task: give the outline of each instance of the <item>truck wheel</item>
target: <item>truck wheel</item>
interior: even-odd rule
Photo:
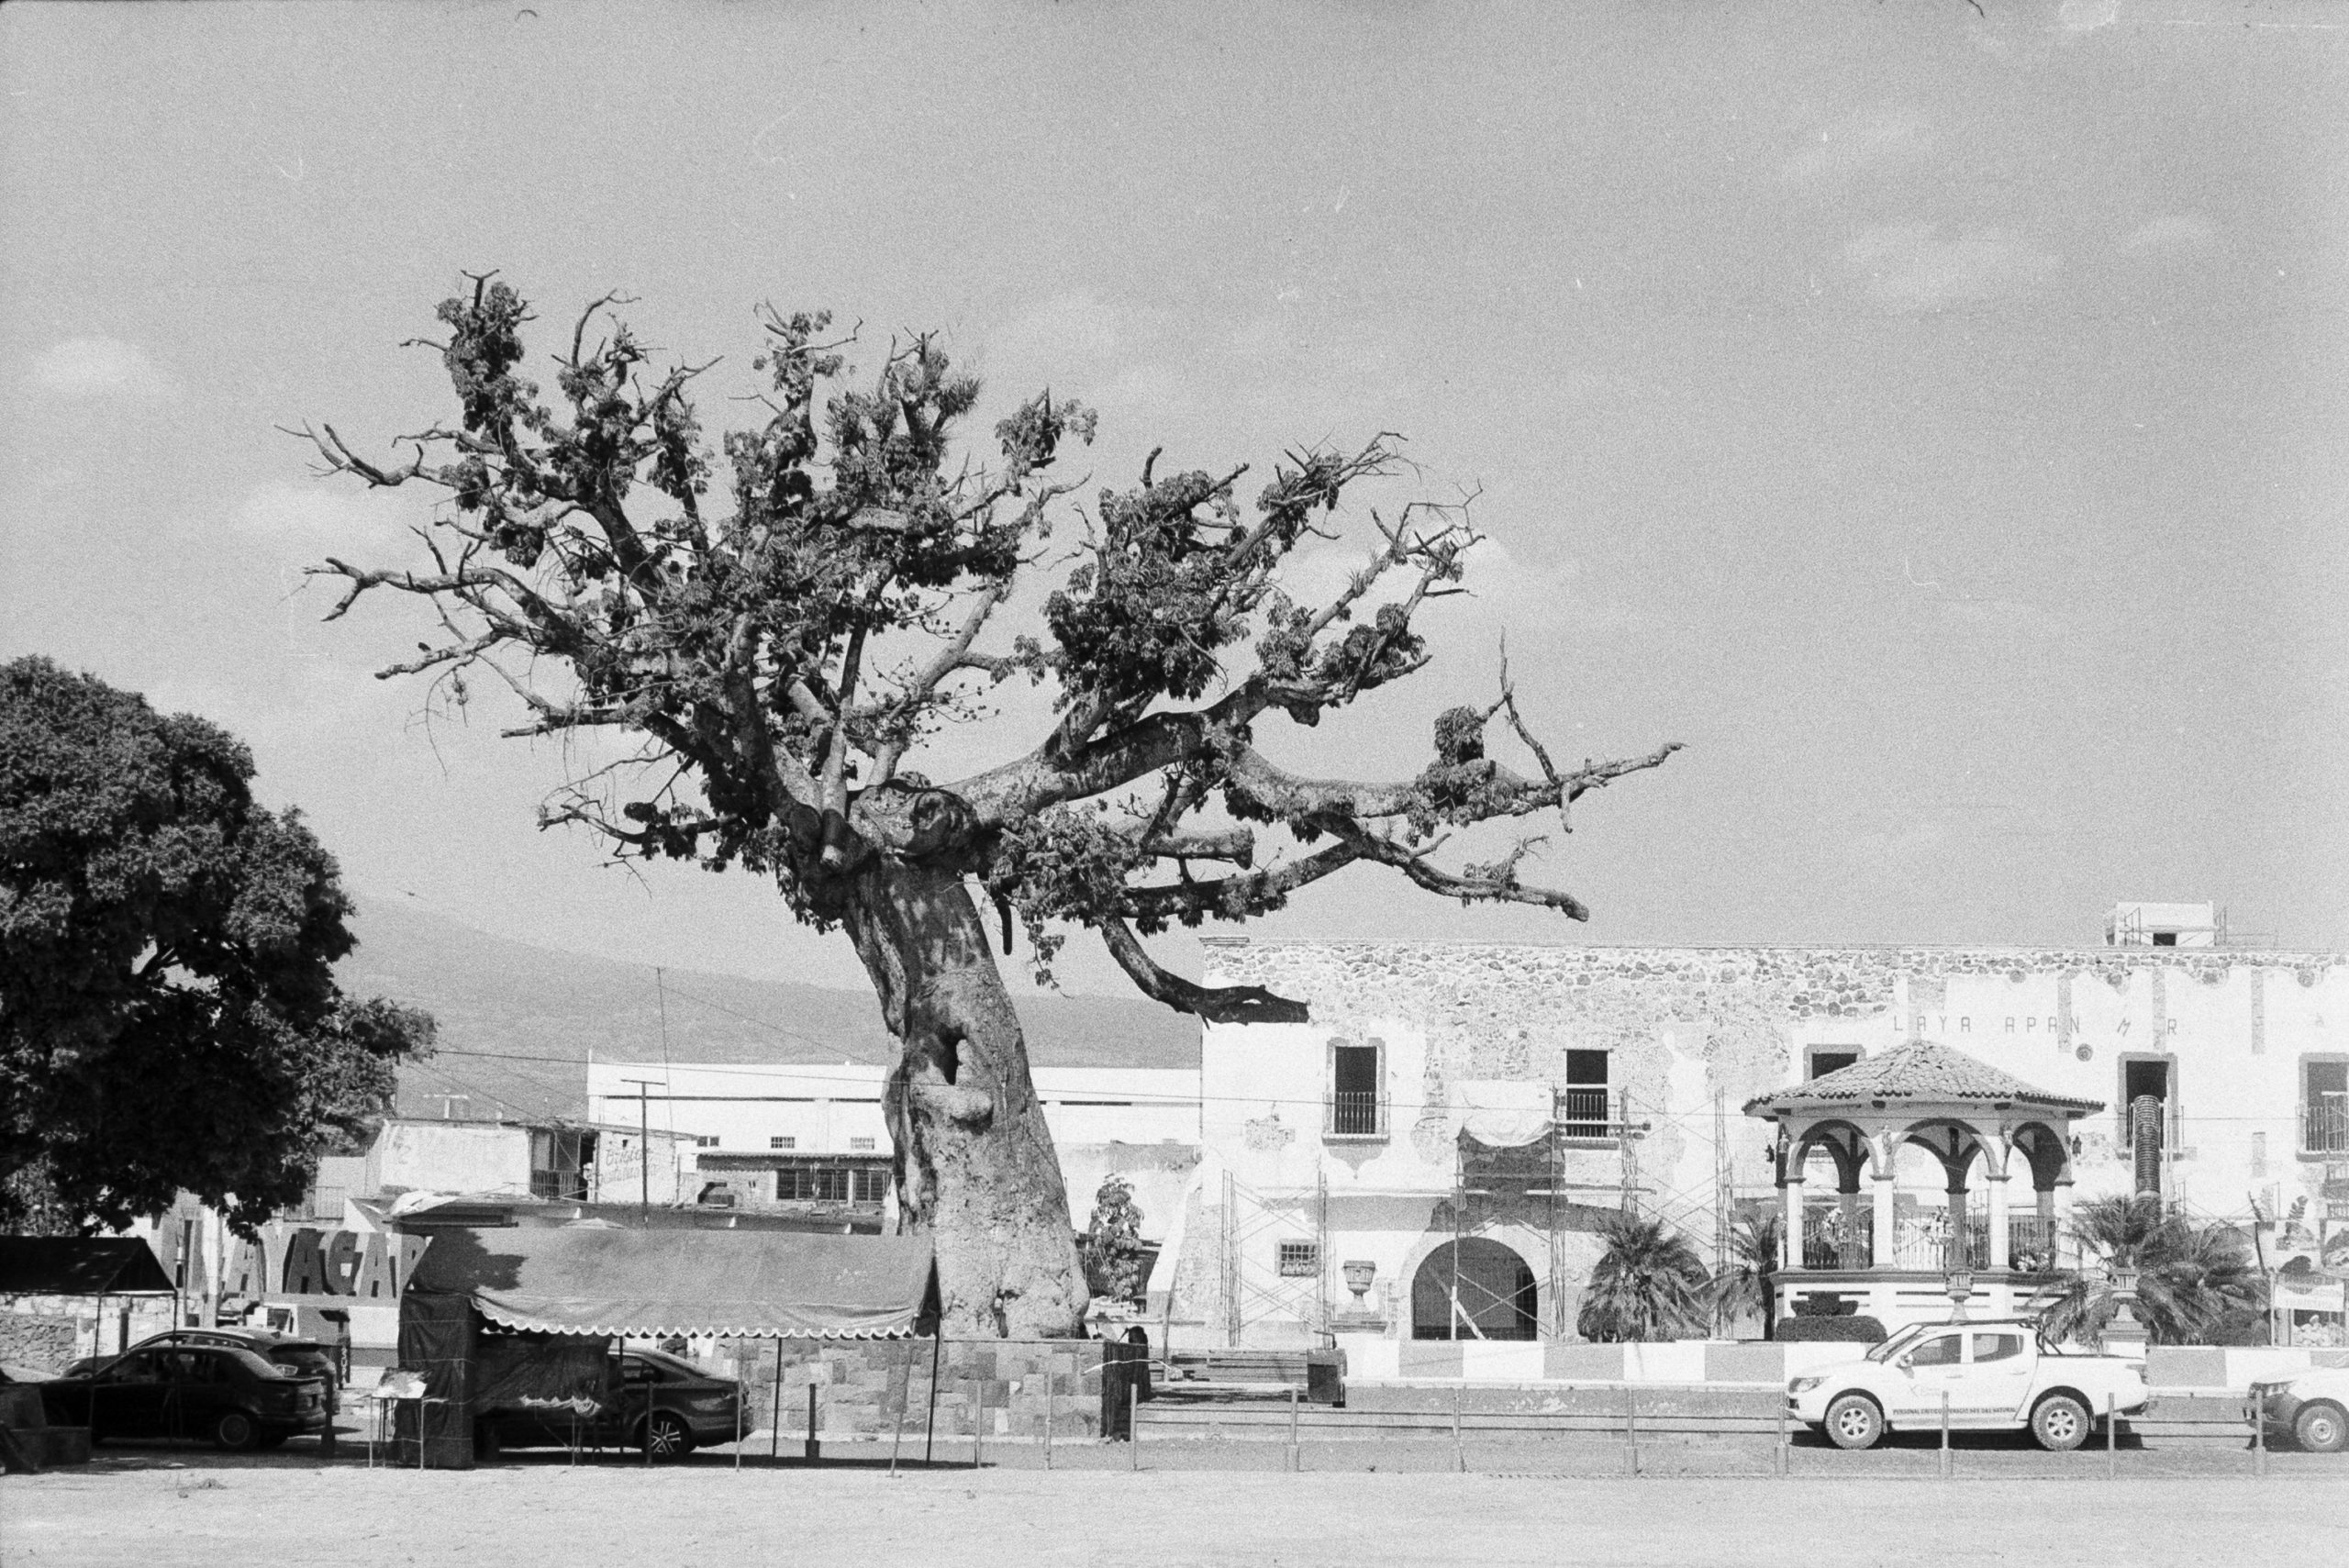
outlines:
[[[230,1410],[220,1414],[213,1427],[212,1439],[219,1448],[233,1451],[250,1451],[258,1446],[261,1435],[259,1428],[250,1416],[239,1410]]]
[[[2349,1423],[2342,1408],[2329,1404],[2311,1404],[2299,1413],[2294,1424],[2294,1434],[2299,1447],[2308,1451],[2330,1453],[2341,1451],[2349,1442]]]
[[[2059,1394],[2047,1396],[2033,1409],[2031,1419],[2032,1435],[2042,1448],[2050,1451],[2068,1451],[2079,1448],[2087,1440],[2094,1424],[2089,1411],[2076,1397]]]
[[[1883,1414],[1874,1400],[1863,1394],[1845,1394],[1830,1403],[1823,1423],[1827,1435],[1838,1448],[1854,1451],[1870,1449],[1878,1441],[1884,1431]]]

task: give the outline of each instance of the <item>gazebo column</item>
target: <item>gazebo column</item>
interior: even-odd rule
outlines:
[[[1782,1248],[1786,1267],[1791,1271],[1805,1267],[1803,1241],[1804,1205],[1804,1182],[1799,1171],[1790,1171],[1783,1185]]]
[[[1861,1267],[1860,1216],[1857,1166],[1855,1162],[1850,1175],[1839,1177],[1838,1198],[1840,1225],[1839,1266],[1846,1270]]]
[[[2072,1231],[2071,1220],[2074,1186],[2068,1175],[2058,1178],[2052,1191],[2045,1195],[2047,1213],[2052,1229],[2051,1244],[2059,1267],[2076,1270],[2080,1263],[2076,1238]]]
[[[2009,1232],[2008,1185],[2009,1177],[2004,1173],[1990,1173],[1986,1171],[1988,1241],[1987,1267],[1992,1270],[2005,1270],[2010,1267],[2010,1243]]]
[[[1891,1160],[1887,1159],[1875,1173],[1872,1180],[1873,1266],[1878,1270],[1894,1267],[1898,1248],[1896,1182]]]
[[[1963,1173],[1951,1174],[1946,1195],[1947,1238],[1945,1242],[1943,1266],[1945,1271],[1962,1271],[1970,1267],[1970,1252],[1967,1231],[1968,1214],[1966,1184]]]

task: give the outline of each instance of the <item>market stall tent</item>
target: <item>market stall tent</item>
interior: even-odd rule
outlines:
[[[580,1229],[437,1229],[401,1300],[400,1366],[423,1374],[427,1404],[420,1406],[426,1465],[470,1465],[473,1408],[482,1387],[480,1342],[484,1329],[544,1338],[549,1372],[574,1365],[582,1342],[676,1336],[731,1339],[875,1339],[933,1332],[938,1299],[931,1247],[927,1239],[745,1230]]]

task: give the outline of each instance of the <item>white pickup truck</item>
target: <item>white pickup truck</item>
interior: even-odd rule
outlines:
[[[1886,1430],[1935,1430],[1945,1418],[1951,1429],[2030,1430],[2043,1448],[2059,1451],[2079,1447],[2107,1413],[2137,1414],[2149,1401],[2143,1360],[2054,1348],[2028,1319],[1997,1319],[1908,1326],[1854,1360],[1822,1366],[1788,1381],[1788,1416],[1824,1432],[1841,1449],[1873,1447]]]

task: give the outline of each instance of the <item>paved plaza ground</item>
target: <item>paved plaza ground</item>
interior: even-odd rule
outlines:
[[[985,1468],[911,1469],[894,1478],[868,1456],[811,1467],[705,1454],[666,1469],[533,1457],[466,1473],[395,1471],[306,1455],[228,1456],[192,1448],[108,1448],[92,1466],[0,1482],[0,1566],[68,1565],[466,1565],[661,1568],[748,1563],[1056,1568],[1060,1565],[1343,1565],[1540,1562],[1773,1568],[1779,1564],[2127,1564],[2349,1562],[2349,1467],[2335,1458],[2277,1453],[2262,1480],[2243,1453],[2206,1450],[2123,1451],[2121,1480],[2107,1479],[2102,1454],[2048,1455],[1996,1444],[1961,1448],[1949,1483],[1930,1446],[1856,1455],[1798,1449],[1788,1478],[1753,1473],[1769,1455],[1650,1450],[1642,1479],[1603,1473],[1608,1454],[1553,1441],[1471,1451],[1471,1473],[1453,1473],[1449,1445],[1340,1443],[1308,1449],[1305,1473],[1284,1474],[1278,1445],[1196,1441],[1144,1451],[1151,1468],[1132,1473],[1124,1445],[1062,1446],[1050,1473],[1032,1449],[989,1450]]]

